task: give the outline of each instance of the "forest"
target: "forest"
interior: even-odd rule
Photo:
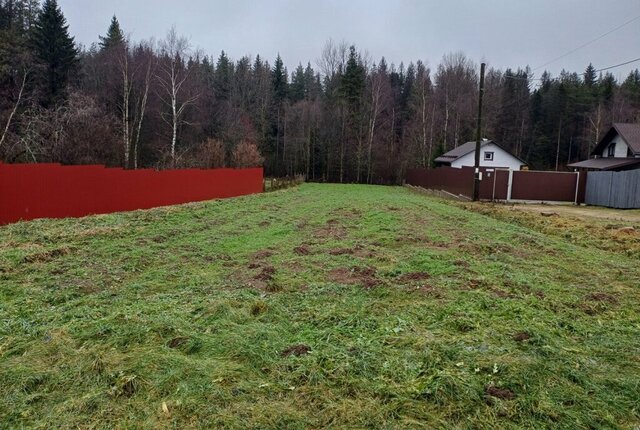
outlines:
[[[400,184],[408,167],[431,167],[436,156],[474,138],[480,65],[460,52],[446,54],[432,69],[426,59],[397,64],[373,58],[366,51],[348,43],[328,40],[309,61],[289,71],[279,55],[274,59],[246,56],[233,60],[224,51],[214,57],[191,46],[189,40],[172,27],[159,40],[130,40],[115,16],[105,19],[104,35],[87,47],[76,43],[57,0],[0,0],[0,160],[7,162],[57,162],[67,164],[103,164],[128,168],[239,167],[264,165],[266,176],[304,175],[312,181]],[[482,136],[496,141],[537,169],[564,169],[569,162],[585,159],[612,122],[640,122],[640,72],[636,69],[619,82],[611,72],[599,70],[590,63],[580,72],[562,71],[558,77],[542,71],[536,79],[529,66],[519,65],[503,70],[492,68],[489,60],[485,83]]]

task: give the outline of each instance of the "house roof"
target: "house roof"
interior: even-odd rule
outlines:
[[[445,153],[433,160],[437,163],[450,163],[466,155],[475,151],[476,141],[469,141]],[[524,161],[512,154],[501,146],[495,142],[491,140],[483,139],[481,142],[481,147],[486,145],[492,143],[511,155],[515,158],[522,162],[523,165],[526,164]]]
[[[600,170],[611,170],[623,167],[631,166],[636,164],[640,164],[640,158],[622,158],[607,157],[603,158],[598,158],[590,159],[566,165],[569,166],[567,167]]]
[[[640,124],[632,123],[614,123],[613,125],[596,146],[592,152],[592,155],[600,155],[604,149],[617,134],[621,135],[622,137],[628,145],[634,155],[640,155]]]

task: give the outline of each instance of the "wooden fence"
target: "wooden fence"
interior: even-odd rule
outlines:
[[[629,171],[613,172],[611,171],[589,172],[587,180],[585,203],[592,205],[605,206],[607,207],[627,209],[632,208],[640,208],[640,170],[631,170]]]

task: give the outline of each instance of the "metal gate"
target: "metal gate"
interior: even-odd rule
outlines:
[[[629,170],[631,171],[613,172],[609,171],[593,172],[588,172],[587,181],[585,203],[595,205],[616,208],[640,208],[640,170]]]

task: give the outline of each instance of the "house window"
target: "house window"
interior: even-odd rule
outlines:
[[[607,156],[610,157],[614,157],[615,155],[615,148],[616,144],[614,143],[612,143],[608,146],[607,151]]]
[[[494,152],[484,152],[484,160],[487,161],[493,161],[494,159]]]

